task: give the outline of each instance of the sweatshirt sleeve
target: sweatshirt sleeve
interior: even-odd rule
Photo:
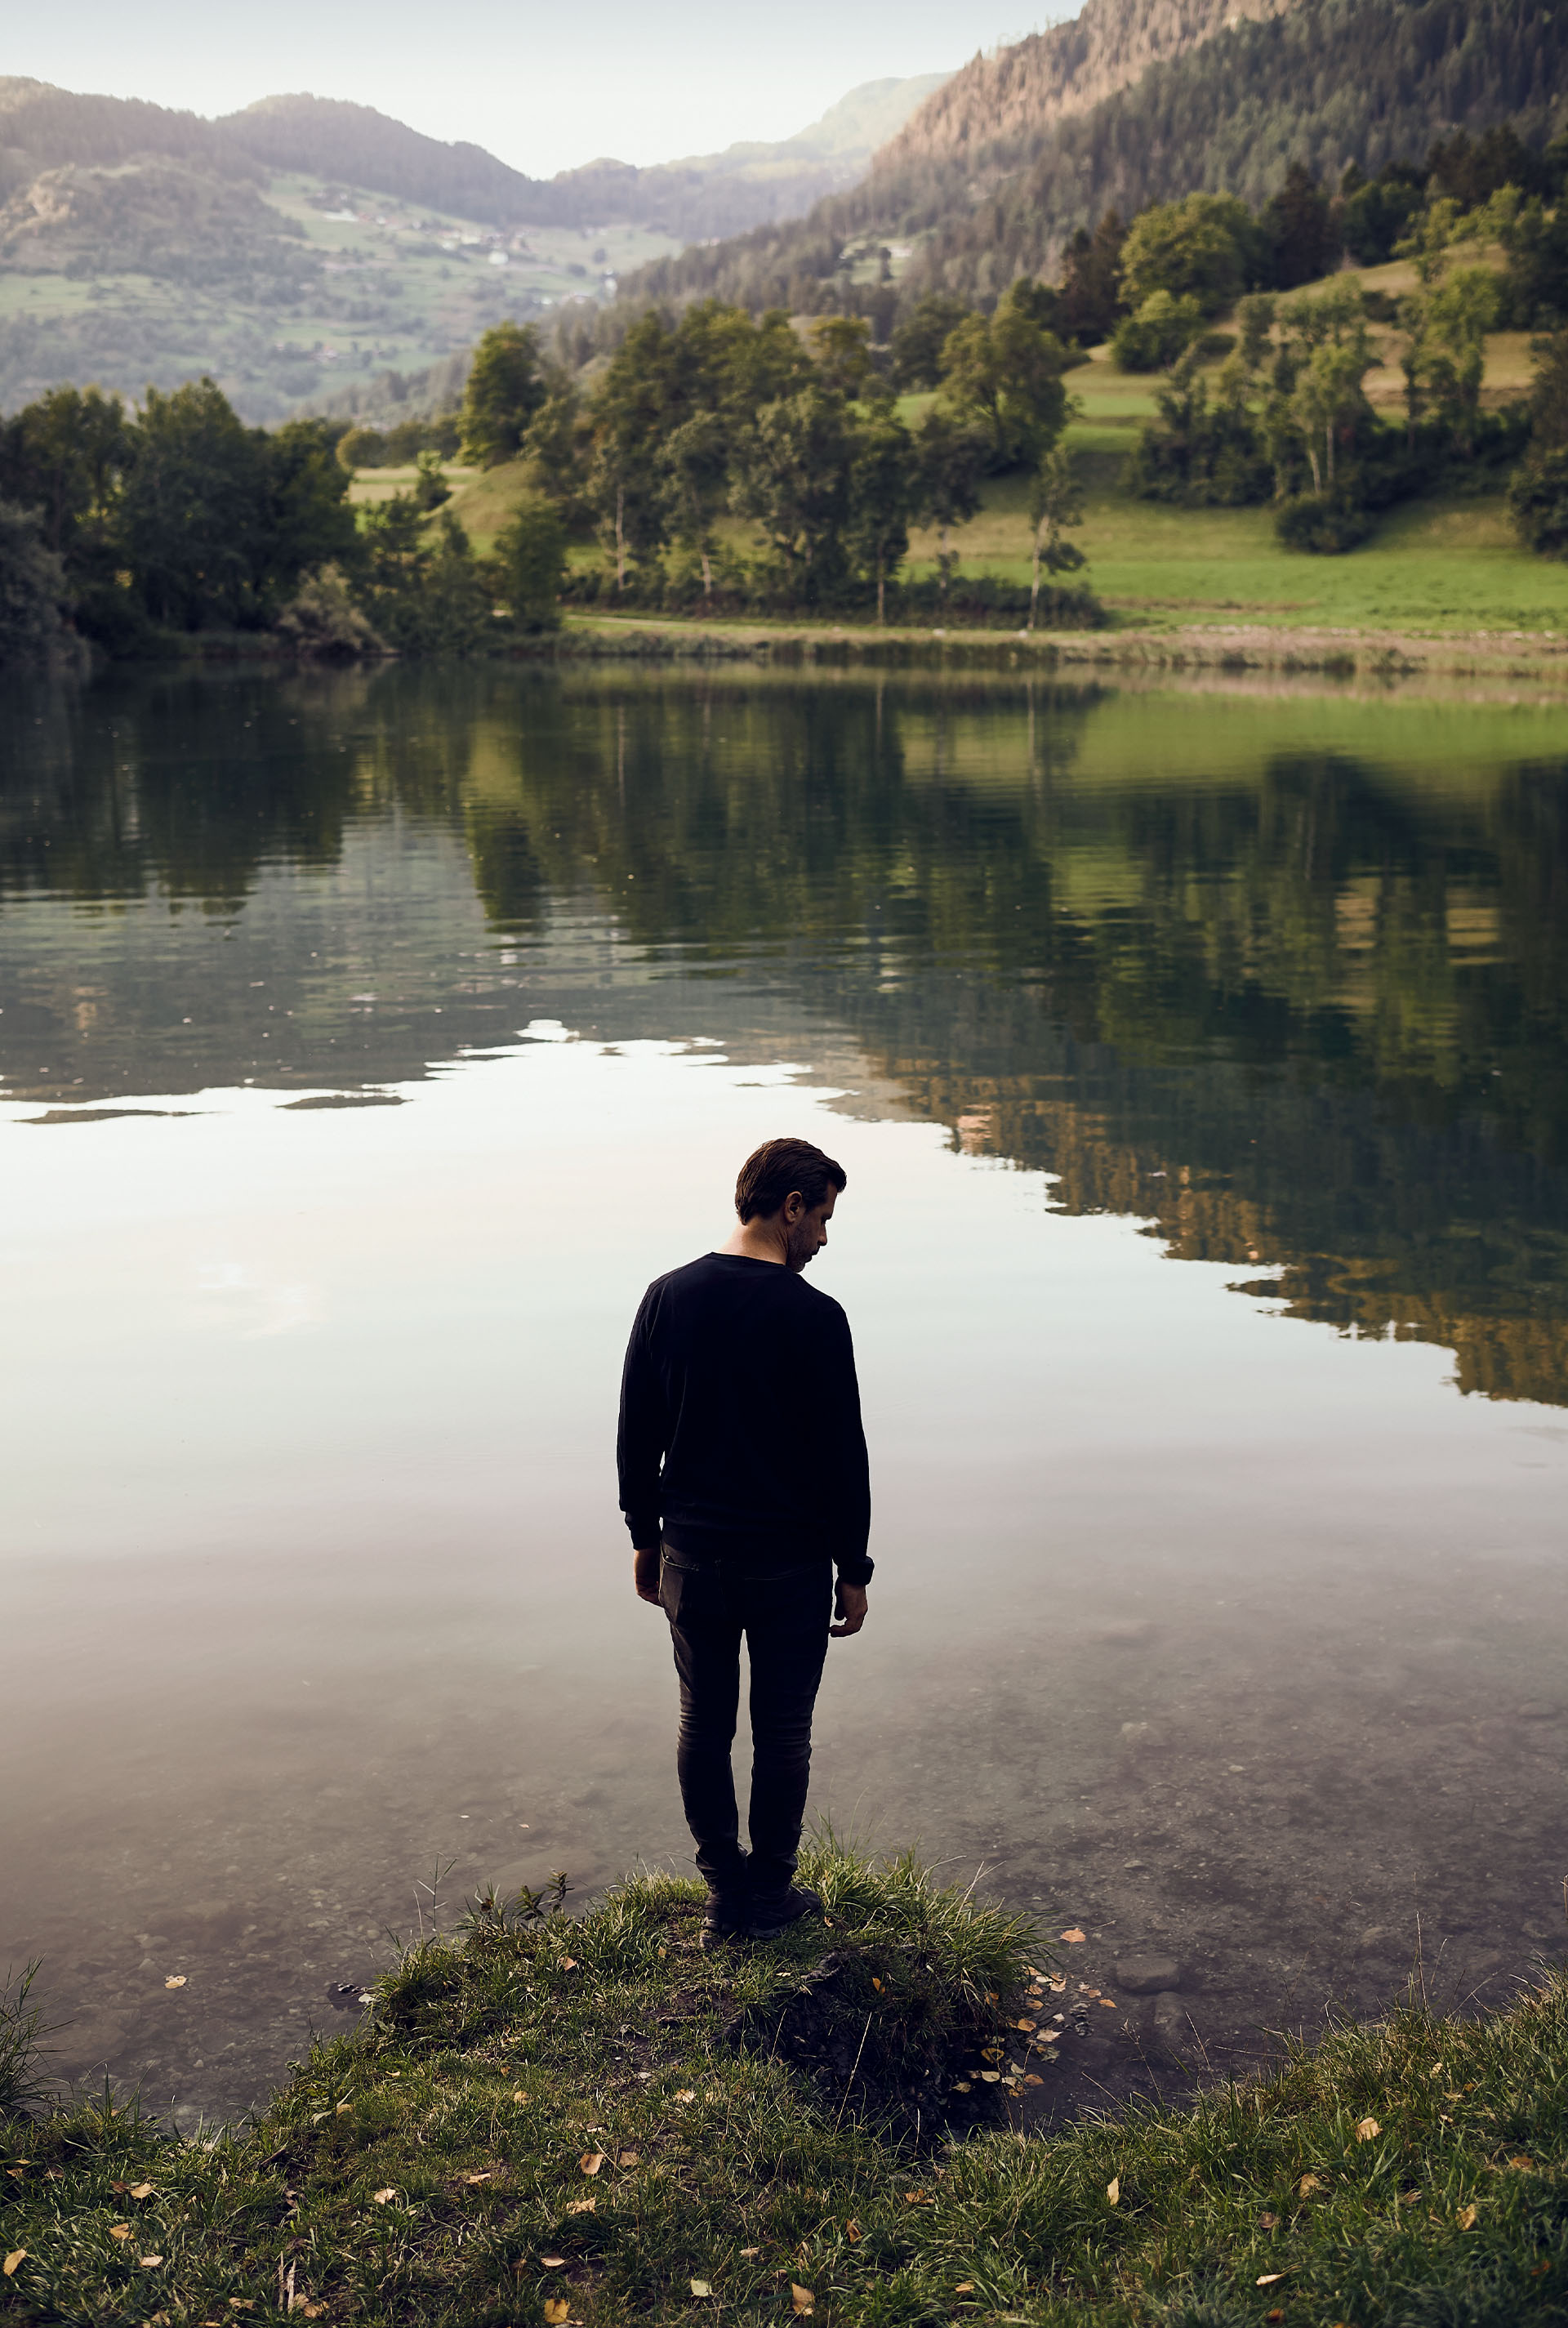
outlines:
[[[824,1394],[822,1422],[827,1462],[824,1468],[832,1552],[840,1582],[862,1586],[869,1582],[875,1566],[868,1553],[871,1513],[869,1459],[861,1418],[859,1389],[850,1330],[846,1315],[836,1302],[829,1302],[830,1318],[822,1386]]]
[[[638,1310],[627,1347],[623,1373],[617,1437],[619,1501],[634,1549],[656,1546],[661,1539],[659,1481],[668,1438],[666,1407],[662,1384],[650,1347],[650,1326],[657,1289],[650,1288]]]

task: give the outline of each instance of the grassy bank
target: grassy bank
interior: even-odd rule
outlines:
[[[731,2321],[1136,2323],[1215,2328],[1263,2322],[1492,2327],[1568,2318],[1568,1989],[1555,1974],[1504,2014],[1473,2025],[1437,2021],[1414,2002],[1380,2028],[1339,2030],[1262,2082],[1213,2092],[1188,2111],[1139,2109],[1040,2139],[1007,2122],[1052,2061],[1038,2035],[1075,1990],[1017,1920],[938,1890],[910,1863],[878,1869],[831,1851],[815,1863],[831,1920],[768,1948],[698,1953],[696,1891],[662,1879],[631,1883],[583,1921],[477,1917],[465,1937],[416,1948],[383,1982],[360,2030],[317,2046],[254,2125],[201,2143],[167,2141],[130,2106],[83,2105],[5,2130],[0,2319],[211,2324],[296,2312],[322,2320],[466,2324]]]

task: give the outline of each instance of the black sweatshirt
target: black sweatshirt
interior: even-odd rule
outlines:
[[[869,1582],[869,1480],[850,1333],[843,1309],[783,1264],[713,1253],[653,1282],[634,1322],[624,1370],[617,1447],[621,1504],[635,1547],[665,1542],[680,1553],[791,1564],[831,1554],[842,1582]]]

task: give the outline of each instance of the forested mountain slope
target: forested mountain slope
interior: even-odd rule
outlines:
[[[1077,85],[1057,70],[1073,53],[1059,36],[1075,32],[1103,72],[1113,24],[1143,53],[1169,0],[1088,0],[1077,25],[1047,34],[995,59],[979,61],[930,101],[882,155],[863,186],[820,205],[803,221],[657,262],[622,286],[632,299],[716,295],[755,307],[872,309],[877,282],[864,258],[883,239],[917,242],[898,287],[899,300],[936,285],[969,298],[992,299],[1018,272],[1050,272],[1068,235],[1114,205],[1124,214],[1197,188],[1233,191],[1255,202],[1275,189],[1291,160],[1332,182],[1352,160],[1371,172],[1393,155],[1424,153],[1436,136],[1511,118],[1527,138],[1553,134],[1568,117],[1568,14],[1545,0],[1296,0],[1284,13],[1216,27],[1182,54],[1147,64],[1131,84],[1075,114],[1067,110]],[[982,136],[986,92],[1012,107],[990,139]],[[1019,92],[1030,89],[1051,118],[1031,129]]]
[[[1153,64],[1183,56],[1238,20],[1275,17],[1293,5],[1293,0],[1088,0],[1078,17],[973,60],[948,80],[878,153],[874,167],[878,175],[893,181],[938,162],[957,162],[969,170],[992,170],[1029,158],[1056,122],[1084,111],[1134,82]]]

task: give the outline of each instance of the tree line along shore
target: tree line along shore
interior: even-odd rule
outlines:
[[[337,417],[248,429],[210,380],[126,404],[95,388],[57,388],[0,424],[0,657],[25,662],[84,640],[114,657],[178,652],[192,639],[249,633],[286,651],[336,656],[508,652],[580,614],[1063,633],[1244,608],[1250,618],[1389,627],[1551,627],[1563,615],[1558,562],[1568,546],[1568,140],[1537,151],[1505,125],[1327,191],[1297,166],[1261,207],[1202,192],[1077,232],[1052,284],[1021,274],[988,306],[927,292],[878,345],[865,316],[754,314],[713,299],[624,317],[617,344],[571,370],[530,325],[499,324],[474,350],[460,405],[382,431]]]

